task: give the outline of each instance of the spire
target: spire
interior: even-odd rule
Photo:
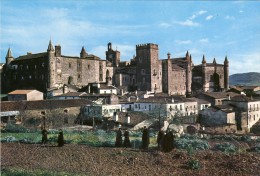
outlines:
[[[202,63],[204,63],[202,64],[206,63],[205,55],[203,55]]]
[[[189,55],[189,53],[187,49],[186,56],[187,58]]]
[[[6,58],[13,58],[11,49],[9,48],[7,53]]]
[[[213,64],[216,64],[216,59],[214,57],[213,62]]]
[[[224,64],[228,64],[229,62],[227,58],[227,57],[226,55],[224,62]]]
[[[81,58],[85,58],[87,55],[86,51],[83,45],[81,52],[80,53]]]
[[[52,44],[50,39],[47,51],[54,51],[53,45]]]

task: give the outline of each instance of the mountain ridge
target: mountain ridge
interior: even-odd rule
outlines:
[[[258,72],[249,72],[245,73],[241,73],[233,74],[229,76],[229,84],[232,85],[238,85],[253,86],[253,85],[260,86],[260,73]]]

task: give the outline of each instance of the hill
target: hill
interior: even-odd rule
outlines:
[[[250,72],[246,73],[242,73],[230,75],[229,79],[230,83],[230,85],[245,85],[247,86],[256,85],[260,86],[260,73],[256,72]]]

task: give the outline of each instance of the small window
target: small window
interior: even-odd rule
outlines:
[[[82,75],[78,74],[78,78],[81,78],[81,76]]]
[[[88,65],[88,69],[90,69],[90,65]]]
[[[71,68],[72,67],[70,62],[69,64],[69,68]]]

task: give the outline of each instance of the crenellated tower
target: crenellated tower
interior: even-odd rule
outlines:
[[[112,48],[112,44],[110,41],[107,46],[108,47],[106,53],[106,60],[110,62],[111,62],[114,67],[118,67],[120,62],[120,52],[116,50],[115,52]]]
[[[136,45],[136,53],[137,65],[136,69],[137,79],[137,88],[140,90],[146,90],[156,92],[162,92],[162,65],[160,61],[159,60],[159,55],[158,53],[159,49],[157,44],[147,43],[149,44],[146,44]]]

